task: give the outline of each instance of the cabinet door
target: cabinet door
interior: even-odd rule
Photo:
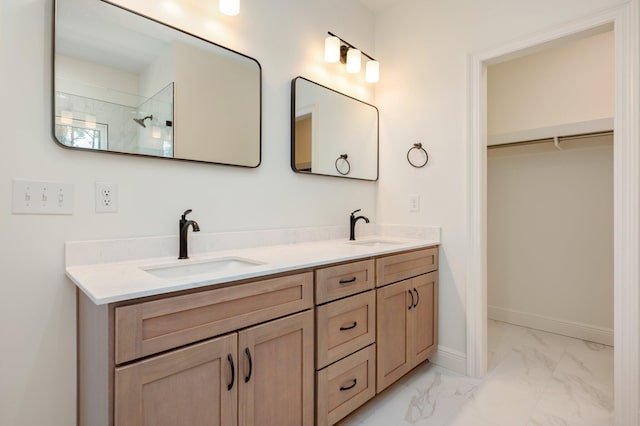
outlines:
[[[411,290],[414,294],[414,304],[411,311],[410,334],[412,336],[411,343],[412,367],[424,361],[436,351],[437,347],[437,332],[438,326],[437,322],[438,314],[437,310],[438,290],[438,271],[426,274],[417,277],[412,280],[412,286]]]
[[[115,372],[115,426],[173,426],[178,425],[201,426],[228,426],[237,424],[237,391],[238,377],[233,377],[229,354],[237,366],[237,335],[233,334],[177,350],[123,367],[117,368]],[[234,382],[232,389],[227,388]]]
[[[408,346],[410,335],[410,317],[412,304],[409,288],[412,280],[408,280],[377,289],[377,392],[380,392],[408,372],[412,367],[412,358]]]
[[[239,422],[240,426],[312,426],[314,419],[314,354],[313,311],[308,311],[276,320],[239,332],[239,343],[238,348],[240,357]]]

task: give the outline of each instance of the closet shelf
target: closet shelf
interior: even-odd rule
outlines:
[[[613,117],[586,121],[569,123],[539,128],[529,129],[499,134],[488,135],[487,145],[492,146],[516,143],[521,142],[543,140],[581,135],[586,135],[606,133],[612,132],[614,124]]]

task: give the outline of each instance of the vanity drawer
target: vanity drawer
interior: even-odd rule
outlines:
[[[115,308],[115,362],[118,364],[208,338],[282,316],[301,311],[312,307],[313,275],[309,272],[301,274],[287,276],[228,287],[119,307]]]
[[[349,297],[344,299],[316,307],[316,335],[317,339],[316,350],[316,365],[319,369],[356,351],[370,344],[375,341],[376,317],[375,291],[371,290],[365,293]]]
[[[366,348],[316,373],[317,393],[317,426],[333,425],[370,399],[375,395],[375,379],[376,345],[372,344]]]
[[[438,269],[438,247],[435,247],[396,255],[383,257],[376,260],[377,281],[376,286],[378,287],[430,272]]]
[[[360,261],[316,270],[316,285],[315,290],[316,300],[316,304],[320,304],[334,300],[374,288],[374,260]]]

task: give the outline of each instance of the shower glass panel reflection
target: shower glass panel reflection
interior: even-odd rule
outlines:
[[[168,157],[173,157],[173,101],[174,91],[172,82],[149,98],[143,98],[136,95],[85,85],[78,87],[66,87],[64,91],[55,91],[55,136],[63,144],[72,147],[113,151]]]

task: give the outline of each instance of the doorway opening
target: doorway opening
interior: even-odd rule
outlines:
[[[640,124],[638,120],[640,98],[635,80],[640,72],[638,62],[638,0],[633,0],[620,6],[504,46],[473,55],[469,62],[469,141],[468,209],[469,249],[467,279],[467,374],[481,378],[487,370],[487,108],[487,67],[570,39],[601,31],[606,26],[613,27],[615,50],[615,73],[614,168],[614,378],[616,424],[639,424],[638,404],[639,400],[640,338],[637,332],[639,313],[639,299],[638,284],[640,277],[638,265],[640,232],[640,150],[639,146]]]

